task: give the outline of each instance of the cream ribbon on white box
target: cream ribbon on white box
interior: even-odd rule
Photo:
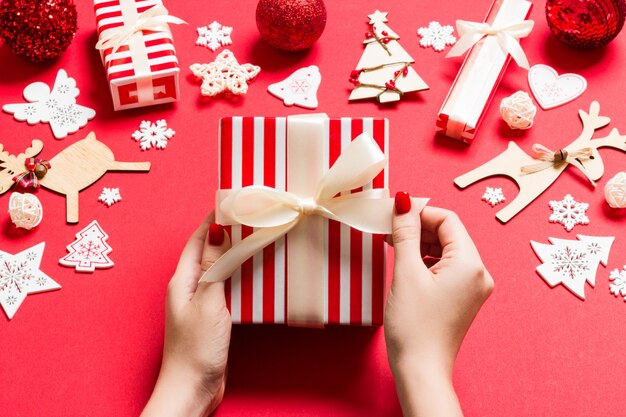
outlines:
[[[124,25],[104,30],[100,35],[95,48],[101,51],[111,48],[114,55],[121,46],[128,45],[131,58],[136,78],[138,99],[140,103],[154,103],[154,94],[148,52],[143,39],[142,31],[146,30],[153,31],[163,31],[170,32],[168,24],[187,24],[184,20],[174,16],[170,16],[166,8],[161,5],[156,5],[141,13],[137,13],[137,4],[135,0],[119,0]]]
[[[510,54],[520,67],[527,69],[531,68],[530,67],[528,60],[519,42],[519,39],[528,36],[532,30],[534,25],[534,21],[529,20],[500,27],[492,26],[487,23],[480,23],[461,20],[456,20],[457,32],[461,36],[445,57],[452,57],[461,56],[473,46],[486,36],[492,36],[496,38],[499,45],[504,52]]]
[[[227,280],[242,263],[265,247],[288,233],[287,240],[287,319],[290,324],[309,325],[322,325],[324,318],[324,284],[320,269],[324,264],[325,255],[324,234],[324,218],[338,221],[363,232],[377,234],[390,234],[394,203],[387,189],[372,189],[350,194],[349,191],[364,186],[373,180],[386,166],[387,159],[374,140],[368,133],[361,134],[346,147],[330,169],[326,171],[323,164],[324,117],[288,117],[287,166],[288,191],[283,191],[264,186],[253,185],[234,190],[218,190],[218,223],[226,225],[246,225],[257,229],[254,233],[237,243],[229,250],[201,277],[200,282],[215,282]],[[426,205],[428,199],[412,198],[412,204],[420,210]]]

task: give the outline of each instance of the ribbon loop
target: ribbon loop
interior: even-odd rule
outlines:
[[[16,183],[25,188],[30,187],[39,188],[39,180],[44,177],[51,165],[49,161],[36,158],[26,158],[25,163],[26,171],[16,175],[11,179]]]
[[[112,47],[112,53],[115,53],[122,46],[127,44],[133,35],[144,30],[157,31],[164,31],[168,30],[168,24],[186,24],[185,21],[177,17],[169,15],[167,9],[161,5],[156,5],[135,16],[136,20],[130,24],[105,30],[100,36],[100,40],[96,43],[96,49],[102,51]]]
[[[486,23],[473,22],[461,20],[457,20],[456,24],[460,38],[445,57],[453,57],[460,56],[470,49],[477,43],[486,36],[494,36],[502,50],[513,58],[519,66],[526,69],[530,68],[528,60],[519,42],[519,39],[528,36],[533,29],[534,23],[532,19],[502,27],[494,27]]]
[[[581,161],[592,159],[593,153],[593,149],[589,147],[582,148],[574,151],[568,151],[565,149],[560,149],[555,152],[540,144],[536,144],[532,147],[534,154],[534,158],[542,162],[534,164],[528,165],[521,167],[522,174],[530,174],[542,171],[551,167],[558,167],[563,164],[570,164],[576,166],[588,179],[595,187],[596,183],[590,176]]]

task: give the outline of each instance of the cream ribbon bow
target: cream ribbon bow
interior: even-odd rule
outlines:
[[[151,8],[137,15],[136,20],[130,24],[105,30],[100,36],[100,38],[96,45],[96,49],[101,51],[113,47],[112,53],[114,53],[122,46],[128,43],[130,39],[134,34],[144,30],[159,31],[168,31],[168,23],[177,24],[186,24],[185,21],[177,17],[169,15],[167,9],[161,5],[156,5]]]
[[[553,167],[557,167],[563,164],[570,164],[576,166],[589,180],[594,186],[597,186],[595,182],[589,175],[581,161],[591,159],[593,153],[592,148],[588,147],[579,149],[575,151],[568,151],[565,149],[561,149],[555,152],[540,144],[534,144],[532,148],[536,158],[542,162],[521,167],[522,174],[530,174],[544,170]]]
[[[535,22],[531,20],[526,20],[522,22],[502,27],[494,27],[486,23],[473,22],[461,20],[457,20],[456,23],[458,33],[461,37],[451,49],[445,57],[452,57],[461,56],[485,36],[494,36],[501,48],[504,52],[510,54],[520,67],[527,69],[530,68],[528,60],[518,40],[529,35],[532,30]]]
[[[348,191],[364,186],[374,179],[384,168],[387,162],[386,157],[371,136],[364,132],[347,146],[330,169],[322,178],[318,184],[315,195],[303,196],[263,186],[248,186],[231,192],[221,203],[219,208],[224,216],[235,224],[247,225],[259,229],[251,235],[237,243],[221,257],[201,277],[200,282],[214,282],[226,280],[247,259],[289,232],[306,216],[319,216],[337,221],[364,232],[379,234],[390,234],[394,200],[388,197],[388,189],[375,189],[337,196],[342,192]],[[428,199],[411,199],[420,210],[427,204]]]

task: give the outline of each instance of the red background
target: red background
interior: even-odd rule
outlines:
[[[165,289],[186,238],[212,208],[216,183],[218,118],[231,115],[272,116],[306,112],[297,108],[286,108],[265,89],[304,65],[319,65],[322,75],[318,110],[333,116],[385,116],[391,121],[391,191],[406,190],[416,196],[429,196],[432,204],[456,210],[466,224],[496,282],[496,289],[468,334],[456,365],[455,385],[467,416],[604,416],[622,413],[625,339],[621,328],[626,306],[608,292],[608,272],[625,264],[624,214],[606,208],[601,189],[609,178],[626,166],[626,155],[610,149],[601,150],[607,172],[595,192],[573,169],[506,226],[494,219],[497,209],[480,200],[486,186],[502,186],[509,202],[518,190],[505,179],[491,179],[460,192],[452,179],[501,152],[512,138],[527,152],[536,141],[554,149],[570,143],[581,132],[577,111],[596,99],[601,103],[601,114],[615,119],[610,127],[626,128],[623,109],[623,90],[626,41],[623,34],[605,48],[584,52],[565,47],[549,34],[541,2],[534,6],[535,31],[522,43],[531,63],[546,63],[561,72],[576,72],[588,78],[589,90],[576,101],[554,110],[538,112],[533,129],[514,135],[501,121],[496,107],[502,98],[527,87],[526,72],[511,64],[472,147],[434,137],[435,116],[462,61],[419,47],[416,29],[434,20],[451,25],[457,18],[482,21],[490,0],[418,2],[327,1],[328,21],[324,35],[310,51],[288,55],[270,49],[259,39],[254,18],[256,0],[165,3],[172,13],[190,23],[173,29],[182,70],[180,103],[114,113],[102,65],[95,49],[95,20],[90,1],[78,1],[79,30],[69,50],[55,63],[34,66],[14,57],[6,47],[0,47],[0,103],[20,102],[23,88],[33,81],[53,82],[57,70],[64,67],[81,88],[79,103],[97,110],[97,117],[76,134],[57,141],[46,124],[30,127],[0,113],[0,140],[12,154],[23,151],[33,137],[45,141],[43,156],[50,157],[93,130],[115,152],[118,160],[153,162],[151,173],[110,173],[80,195],[81,221],[77,226],[65,225],[64,198],[46,191],[37,192],[45,208],[44,222],[31,233],[17,233],[5,213],[0,220],[0,248],[12,254],[43,241],[47,242],[41,269],[63,286],[60,291],[28,296],[12,321],[0,317],[0,414],[26,416],[137,416],[150,394],[160,365]],[[274,326],[238,326],[233,330],[227,396],[216,415],[277,416],[388,416],[401,414],[388,368],[382,328],[334,328],[311,330]],[[431,89],[396,104],[380,106],[372,102],[348,104],[348,75],[361,57],[366,18],[377,8],[389,12],[389,26],[401,36],[401,44],[416,60],[415,68]],[[586,287],[586,301],[581,301],[561,286],[551,290],[534,271],[539,262],[529,246],[530,239],[547,243],[547,237],[574,238],[576,233],[616,237],[607,268],[599,267],[596,288]],[[234,27],[232,49],[240,62],[259,64],[263,70],[246,95],[235,101],[202,99],[187,67],[194,62],[211,62],[217,54],[195,45],[195,28],[215,20]],[[57,264],[77,231],[96,218],[109,235],[115,268],[82,275]],[[590,204],[590,224],[567,233],[561,225],[548,223],[548,201],[569,194]],[[163,117],[177,133],[165,150],[142,151],[130,136],[143,119],[154,121]],[[124,201],[109,208],[96,201],[103,187],[120,187]],[[8,205],[9,192],[0,198],[0,204]]]

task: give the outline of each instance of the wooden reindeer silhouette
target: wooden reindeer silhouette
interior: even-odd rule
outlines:
[[[613,129],[607,137],[593,139],[594,131],[610,124],[610,118],[599,115],[600,104],[594,100],[590,107],[589,113],[579,109],[579,115],[583,125],[583,129],[579,137],[567,146],[554,152],[554,157],[546,167],[535,170],[527,168],[545,163],[546,159],[541,160],[531,157],[523,151],[513,142],[509,142],[507,150],[483,165],[455,179],[455,184],[461,188],[465,188],[470,185],[485,178],[498,175],[507,176],[517,183],[520,190],[516,198],[504,208],[495,215],[501,222],[506,223],[547,189],[569,165],[573,164],[581,170],[592,182],[597,180],[604,174],[604,165],[598,149],[602,147],[609,147],[621,150],[626,152],[626,136],[621,136],[617,129]],[[587,156],[583,158],[567,158],[567,155],[578,155],[583,149]]]
[[[80,191],[90,186],[103,176],[108,171],[150,171],[150,162],[123,162],[115,161],[113,152],[103,143],[97,140],[95,135],[92,131],[85,139],[76,142],[66,148],[50,160],[51,169],[39,181],[41,186],[50,190],[66,196],[66,222],[71,223],[77,223],[79,219],[79,203],[78,196]],[[43,142],[35,139],[32,144],[25,152],[15,156],[3,151],[3,147],[0,143],[0,170],[0,194],[7,192],[15,183],[13,177],[25,171],[25,159],[35,157],[43,150]]]

